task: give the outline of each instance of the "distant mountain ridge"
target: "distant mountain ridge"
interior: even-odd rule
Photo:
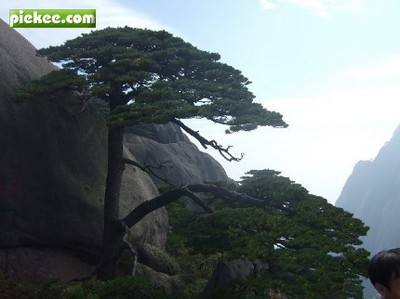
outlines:
[[[360,161],[355,166],[353,172],[347,181],[335,205],[345,209],[353,213],[356,217],[361,219],[371,228],[365,240],[365,247],[372,252],[378,251],[388,247],[400,246],[400,222],[399,218],[400,208],[400,125],[394,133],[390,141],[385,144],[373,161]]]
[[[400,125],[395,131],[390,141],[383,146],[374,160],[370,161],[361,161],[356,164],[352,173],[345,184],[335,206],[341,207],[354,214],[354,216],[362,220],[370,229],[366,237],[363,238],[364,243],[363,247],[374,254],[384,249],[395,247],[400,247],[400,150]],[[365,283],[367,287],[364,298],[368,299],[372,298],[374,292],[369,283]]]

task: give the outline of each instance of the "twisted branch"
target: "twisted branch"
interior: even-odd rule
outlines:
[[[207,149],[207,145],[213,148],[219,152],[223,158],[230,162],[233,161],[239,162],[245,156],[242,152],[240,158],[233,156],[229,151],[232,147],[233,146],[228,146],[225,148],[220,145],[214,140],[208,140],[202,136],[196,131],[195,131],[188,127],[183,123],[180,120],[174,119],[171,121],[176,124],[193,137],[197,139],[204,148]]]
[[[132,211],[122,220],[125,225],[129,228],[131,228],[148,214],[160,208],[169,204],[183,196],[187,196],[193,200],[203,208],[206,212],[211,213],[214,211],[209,207],[198,197],[194,193],[190,191],[186,188],[181,188],[179,189],[174,189],[156,197],[151,200],[143,202]]]

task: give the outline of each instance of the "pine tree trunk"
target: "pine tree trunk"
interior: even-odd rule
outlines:
[[[97,277],[102,280],[109,280],[115,278],[117,270],[117,264],[123,233],[121,230],[119,215],[120,195],[121,182],[124,168],[123,153],[123,135],[124,127],[114,126],[110,126],[108,133],[108,170],[106,182],[104,205],[104,222],[103,245],[102,259],[97,272]]]

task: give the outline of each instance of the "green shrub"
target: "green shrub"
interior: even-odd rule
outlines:
[[[97,282],[94,284],[92,293],[88,295],[96,295],[99,297],[86,297],[86,299],[124,299],[128,298],[143,299],[170,299],[174,298],[167,295],[156,289],[146,278],[139,276],[134,277],[130,276],[119,278],[114,280],[103,282]]]

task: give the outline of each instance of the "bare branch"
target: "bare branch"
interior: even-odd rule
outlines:
[[[222,157],[226,159],[228,161],[234,161],[239,162],[237,161],[243,160],[242,159],[244,155],[242,152],[240,158],[233,156],[229,151],[232,146],[229,146],[225,148],[220,145],[214,140],[208,140],[202,136],[197,132],[188,127],[183,123],[177,119],[173,119],[172,122],[176,124],[180,127],[186,132],[198,140],[202,146],[203,146],[206,150],[208,145],[217,150],[218,150]]]

